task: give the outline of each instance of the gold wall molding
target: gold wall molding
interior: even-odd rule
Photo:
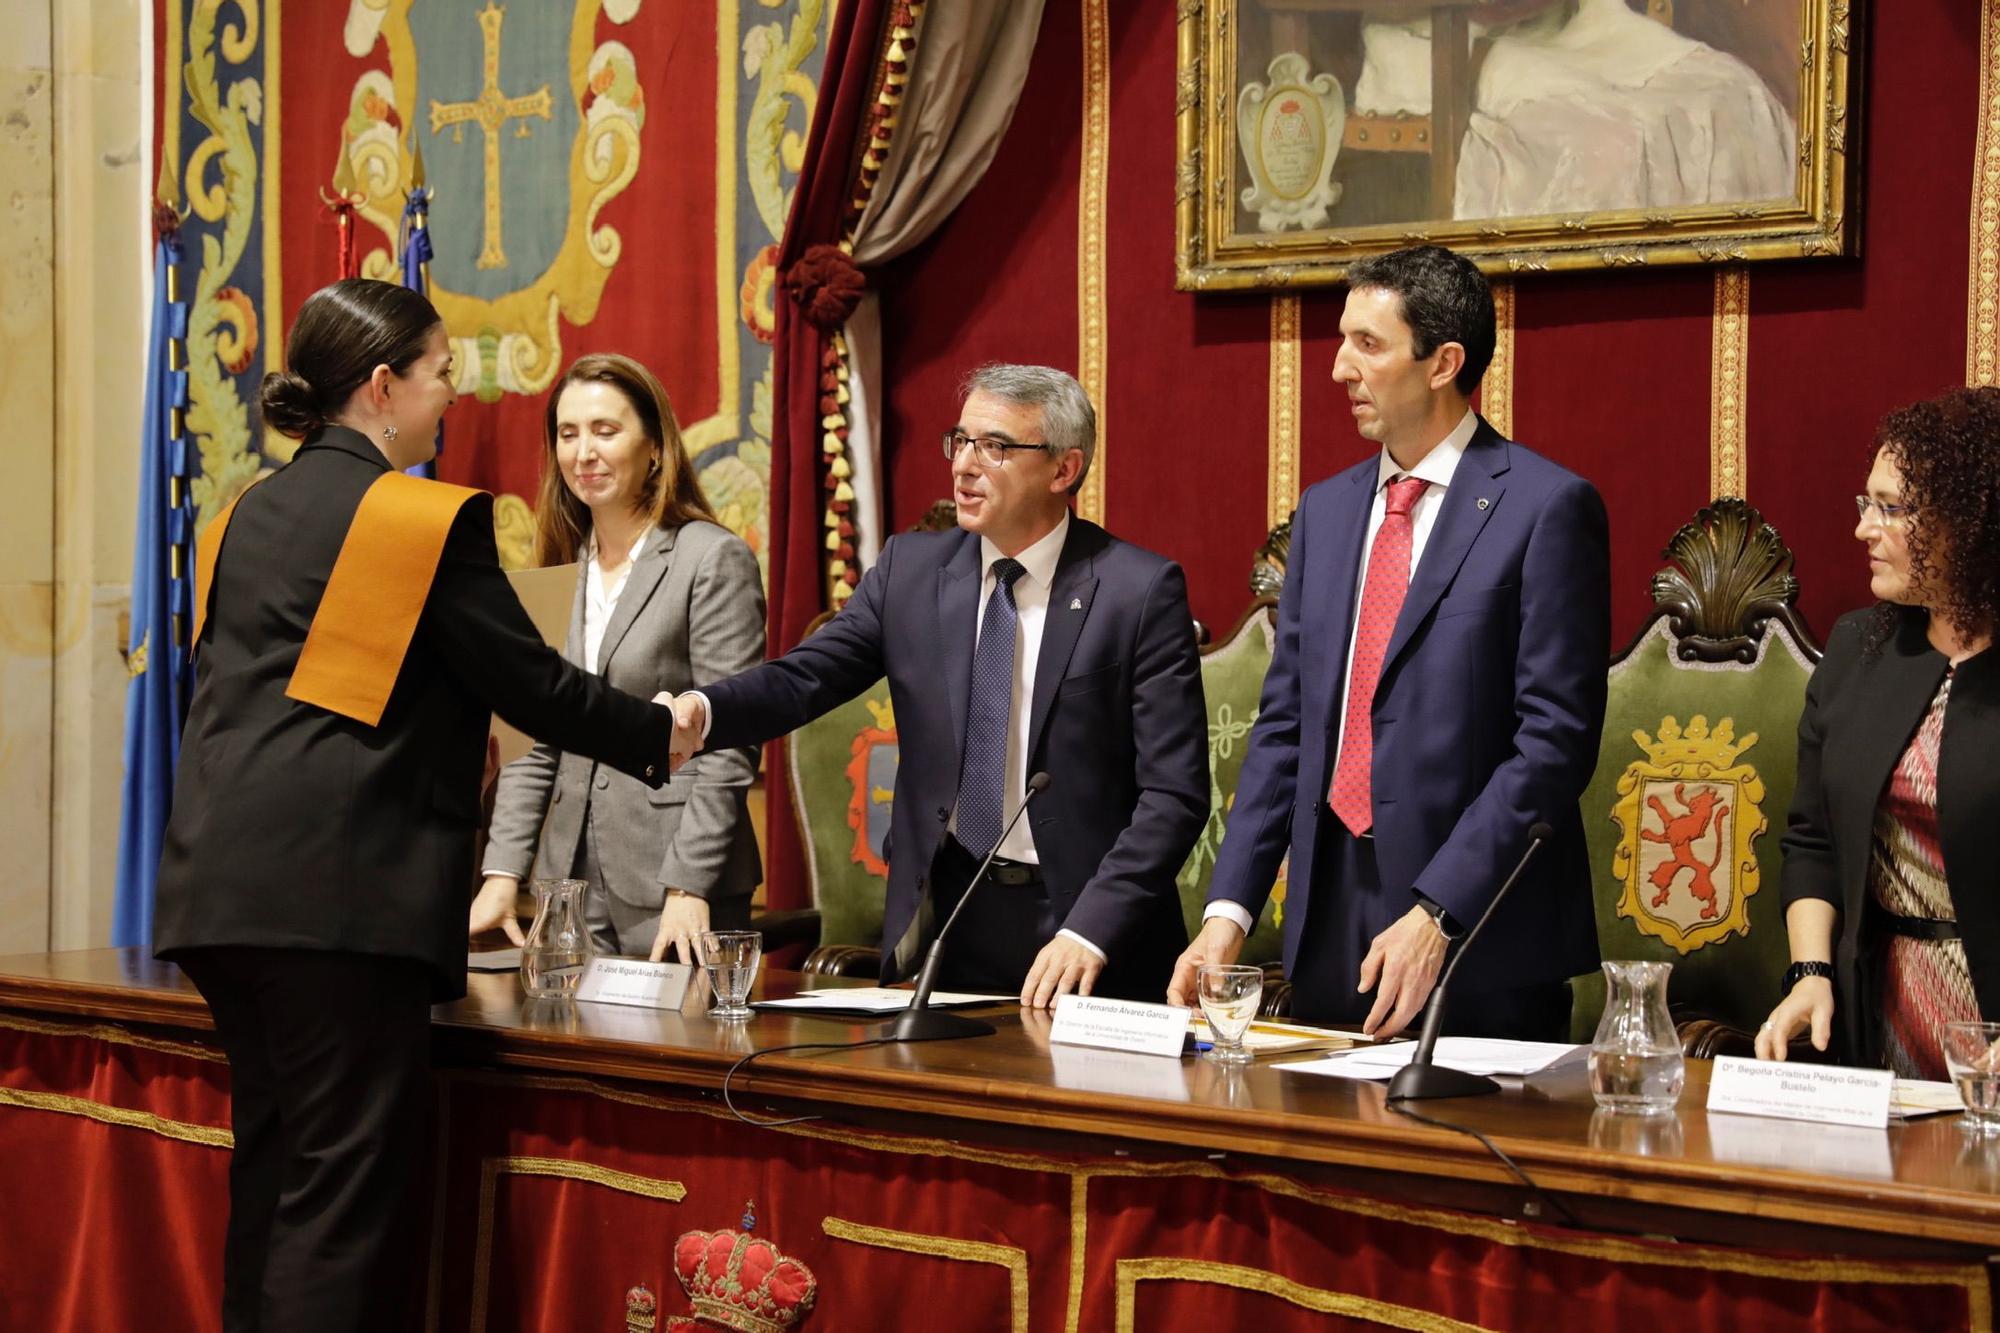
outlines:
[[[1008,1271],[1010,1326],[1012,1333],[1027,1333],[1029,1326],[1028,1252],[1019,1247],[875,1227],[829,1216],[822,1220],[822,1230],[831,1237],[873,1247],[959,1261],[996,1265]]]
[[[1300,486],[1300,448],[1301,300],[1297,295],[1283,294],[1270,298],[1269,405],[1269,438],[1267,530],[1287,520],[1298,505]]]
[[[1081,159],[1078,209],[1079,380],[1098,414],[1095,460],[1078,496],[1077,509],[1081,517],[1100,524],[1104,523],[1108,444],[1106,386],[1105,214],[1108,182],[1109,122],[1109,65],[1108,0],[1082,0],[1083,77]]]
[[[1971,200],[1967,313],[1967,384],[1988,385],[2000,380],[2000,0],[1982,0],[1980,20],[1980,85]]]
[[[1491,283],[1496,319],[1496,338],[1494,352],[1481,386],[1481,413],[1500,435],[1511,439],[1513,435],[1513,410],[1516,306],[1516,286],[1512,280],[1500,279]]]
[[[1711,374],[1710,497],[1746,497],[1745,418],[1748,367],[1749,269],[1733,264],[1715,272]]]
[[[1308,1286],[1268,1271],[1224,1263],[1170,1258],[1121,1259],[1115,1263],[1115,1327],[1118,1333],[1135,1333],[1137,1285],[1140,1281],[1165,1280],[1211,1284],[1273,1296],[1299,1308],[1367,1322],[1371,1325],[1430,1333],[1481,1333],[1481,1327],[1404,1305]]]

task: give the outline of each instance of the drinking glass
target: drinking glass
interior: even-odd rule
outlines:
[[[1197,971],[1197,990],[1200,1006],[1211,1032],[1212,1043],[1208,1058],[1222,1064],[1246,1064],[1253,1058],[1242,1040],[1259,1008],[1263,982],[1263,969],[1257,966],[1204,964]]]
[[[699,936],[700,957],[708,978],[713,1004],[710,1013],[712,1017],[731,1020],[748,1018],[752,1012],[747,1003],[761,960],[761,933],[753,931],[708,931]]]
[[[1947,1067],[1965,1105],[1963,1124],[1967,1131],[1978,1136],[2000,1135],[2000,1022],[1954,1021],[1946,1025],[1943,1047]]]

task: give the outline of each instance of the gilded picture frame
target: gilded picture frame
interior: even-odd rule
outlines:
[[[1858,254],[1859,0],[1305,0],[1178,0],[1176,287],[1181,290],[1279,289],[1340,283],[1350,262],[1412,243],[1446,244],[1494,274],[1847,256]]]

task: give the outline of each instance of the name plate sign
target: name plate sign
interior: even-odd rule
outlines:
[[[693,974],[693,966],[686,964],[600,957],[592,960],[578,984],[576,1000],[673,1010],[680,1009]]]
[[[1072,995],[1058,997],[1048,1040],[1054,1043],[1177,1057],[1182,1054],[1191,1010],[1187,1007]]]
[[[1719,1057],[1713,1062],[1707,1110],[1882,1129],[1888,1123],[1894,1078],[1892,1071]]]

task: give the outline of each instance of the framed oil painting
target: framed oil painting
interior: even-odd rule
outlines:
[[[1494,273],[1849,255],[1857,253],[1855,145],[1859,18],[1849,0],[1179,0],[1177,279],[1179,289],[1278,288],[1339,282],[1350,261],[1421,240],[1450,246]]]

